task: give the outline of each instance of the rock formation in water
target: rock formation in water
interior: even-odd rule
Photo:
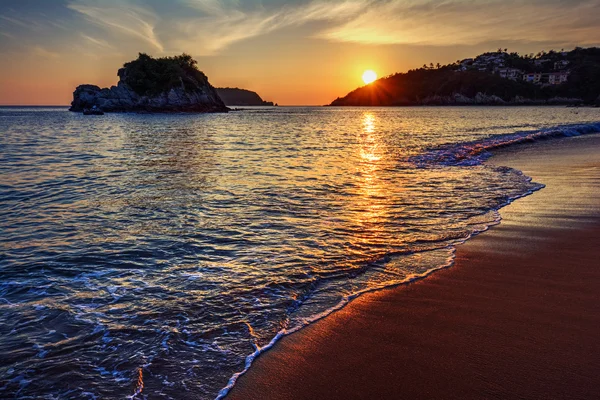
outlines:
[[[257,93],[249,90],[237,88],[231,88],[217,88],[216,90],[220,97],[227,106],[274,106],[273,102],[264,101]]]
[[[138,59],[127,63],[119,70],[117,75],[120,79],[117,85],[110,88],[103,88],[93,85],[81,85],[76,88],[70,111],[80,112],[88,108],[95,106],[105,112],[225,112],[229,110],[222,101],[214,87],[210,84],[206,75],[197,68],[197,63],[191,56],[184,54],[180,56],[159,58],[155,59],[145,54],[140,53]]]

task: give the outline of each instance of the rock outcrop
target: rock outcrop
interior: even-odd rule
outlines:
[[[70,111],[80,112],[88,108],[96,107],[105,112],[225,112],[229,110],[219,96],[216,90],[208,81],[207,77],[195,68],[195,61],[188,56],[184,59],[179,56],[171,58],[156,59],[140,54],[140,58],[127,64],[118,71],[119,81],[117,85],[109,88],[103,88],[93,85],[81,85],[76,88]],[[160,74],[153,71],[148,72],[149,68],[160,68]],[[144,65],[140,68],[140,63],[155,63],[150,66]],[[140,69],[143,79],[140,85]],[[189,65],[185,63],[187,59],[191,60]],[[164,66],[175,67],[167,70]],[[137,84],[136,90],[131,86]],[[165,79],[165,69],[168,73]],[[179,65],[182,59],[184,64]],[[136,74],[132,79],[131,74]]]

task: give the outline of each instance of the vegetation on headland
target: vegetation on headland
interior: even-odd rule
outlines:
[[[421,68],[387,76],[333,101],[331,106],[390,106],[436,104],[558,104],[571,103],[600,104],[600,48],[577,48],[569,52],[561,51],[540,52],[536,55],[521,55],[500,49],[496,52],[483,54],[473,59],[460,60],[448,65],[425,65]]]
[[[217,92],[224,103],[228,106],[274,106],[274,102],[264,101],[256,92],[244,89],[236,88],[231,88],[227,87],[225,88],[216,88]]]
[[[125,63],[119,73],[119,77],[136,92],[139,96],[154,96],[168,91],[173,88],[182,87],[187,91],[192,91],[196,89],[199,82],[206,82],[207,78],[205,74],[198,69],[196,60],[189,55],[184,53],[180,55],[170,57],[154,58],[144,53],[139,53],[138,59]]]

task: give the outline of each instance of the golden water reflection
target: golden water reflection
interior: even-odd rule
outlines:
[[[378,131],[378,118],[374,112],[364,112],[361,122],[362,127],[357,136],[358,152],[356,171],[358,195],[353,197],[354,201],[352,207],[355,211],[355,221],[358,231],[357,239],[363,244],[386,244],[385,223],[390,211],[389,195],[385,192],[392,190],[384,179],[382,172],[388,162],[385,142],[380,131]]]
[[[376,125],[375,114],[368,112],[362,116],[362,130],[359,136],[360,150],[361,159],[372,163],[381,159],[381,154],[379,154],[380,143],[376,135]]]

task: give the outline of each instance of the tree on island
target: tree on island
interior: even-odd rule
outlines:
[[[125,63],[119,73],[119,77],[133,89],[138,95],[145,96],[154,96],[167,91],[175,87],[182,87],[187,91],[191,91],[195,89],[199,82],[203,82],[207,80],[206,75],[197,68],[197,61],[193,59],[191,55],[184,53],[180,55],[170,57],[154,58],[145,53],[139,53],[138,59]]]

